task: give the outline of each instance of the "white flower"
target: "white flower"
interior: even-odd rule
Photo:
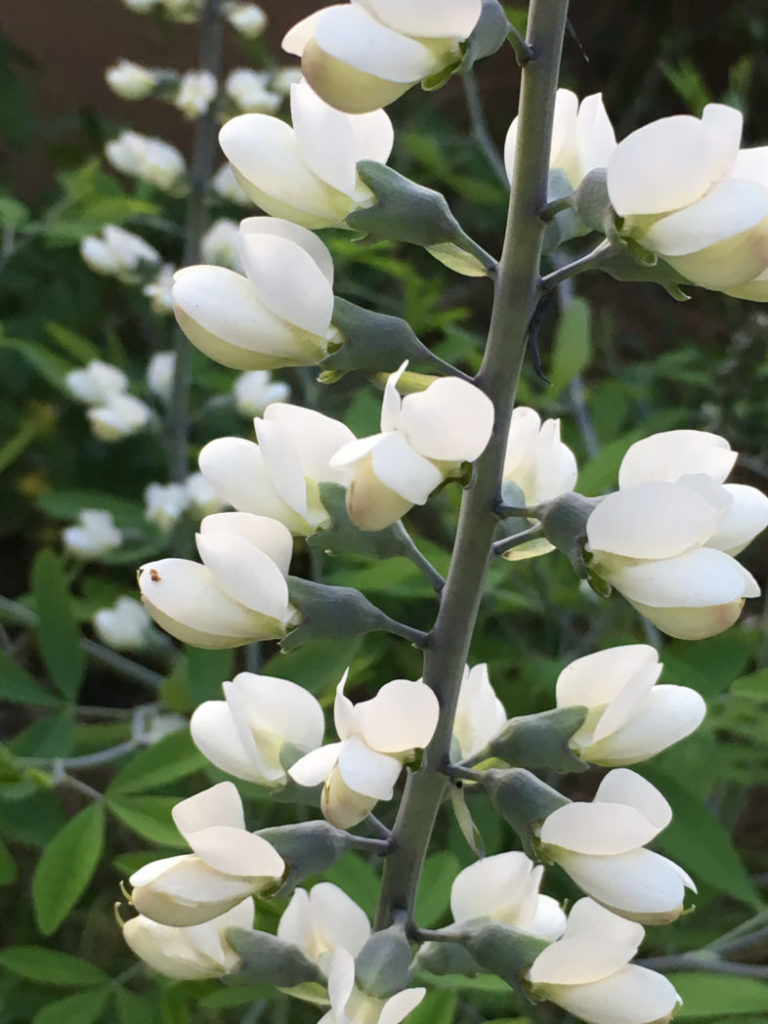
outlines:
[[[225,163],[218,168],[211,180],[211,188],[220,198],[240,206],[251,206],[251,201],[238,182],[229,164]]]
[[[205,478],[202,473],[196,472],[187,477],[183,484],[188,507],[201,516],[221,511],[224,503]]]
[[[328,994],[331,1008],[317,1024],[400,1024],[421,1001],[426,993],[426,989],[421,987],[403,990],[386,999],[379,999],[362,992],[355,986],[355,966],[353,957],[347,949],[338,947],[332,955],[328,972]]]
[[[479,859],[457,874],[451,888],[451,909],[455,923],[446,930],[450,931],[463,930],[469,922],[476,924],[491,921],[522,930],[545,939],[555,940],[563,933],[566,924],[565,915],[556,900],[539,892],[544,869],[541,865],[536,866],[523,852],[513,851]]]
[[[173,300],[173,285],[176,269],[173,264],[166,263],[159,270],[154,280],[143,287],[142,292],[149,300],[153,311],[160,316],[167,315],[173,312],[174,305]]]
[[[176,364],[176,353],[172,350],[165,350],[154,353],[149,362],[146,373],[147,385],[150,391],[166,403],[170,400],[174,383]]]
[[[484,450],[490,438],[494,420],[492,401],[476,386],[452,376],[435,380],[424,390],[401,399],[396,386],[406,366],[405,362],[396,373],[389,374],[382,403],[381,433],[348,443],[332,457],[331,467],[348,470],[350,478],[347,494],[347,507],[350,518],[363,530],[379,530],[394,523],[414,505],[424,505],[433,490],[446,478],[459,472],[462,463],[474,461]]]
[[[223,771],[242,779],[271,787],[284,785],[287,780],[287,765],[321,744],[324,732],[324,717],[319,702],[303,688],[287,680],[243,672],[222,684],[225,701],[206,701],[194,711],[190,724],[192,739],[206,758]]]
[[[265,839],[246,831],[242,803],[234,783],[223,782],[175,805],[172,812],[174,823],[192,850],[192,854],[170,857],[145,865],[129,878],[132,889],[131,900],[138,912],[161,924],[182,927],[201,924],[227,912],[247,897],[275,885],[285,873],[285,862]]]
[[[737,109],[721,104],[707,104],[700,119],[686,115],[661,118],[633,132],[617,146],[607,166],[607,183],[611,203],[621,219],[620,232],[637,240],[642,246],[662,256],[680,274],[697,285],[763,301],[767,298],[764,273],[768,267],[768,147],[739,150],[743,118]]]
[[[487,745],[498,733],[507,721],[507,715],[503,705],[497,697],[490,681],[486,664],[479,664],[470,669],[466,665],[461,685],[453,727],[452,750],[452,760],[457,761],[467,760],[484,749]]]
[[[386,164],[394,139],[392,124],[384,111],[354,116],[343,114],[329,106],[303,81],[291,88],[291,108],[293,128],[278,118],[262,114],[243,114],[230,120],[221,129],[219,141],[240,185],[253,202],[270,215],[281,217],[308,228],[345,227],[345,219],[353,210],[373,204],[373,194],[358,178],[356,164],[365,158]]]
[[[301,888],[297,889],[282,916],[278,926],[277,937],[300,948],[307,958],[318,964],[324,973],[328,973],[333,952],[339,948],[346,950],[352,957],[356,957],[370,936],[371,927],[365,912],[345,893],[337,886],[328,882],[316,884],[309,892]]]
[[[65,382],[67,388],[74,398],[86,405],[99,405],[107,403],[110,399],[125,392],[128,385],[128,379],[124,372],[117,367],[98,360],[92,360],[83,368],[71,371],[66,375]]]
[[[85,508],[79,513],[76,525],[65,528],[62,532],[62,539],[67,550],[74,555],[83,558],[97,558],[119,547],[123,540],[123,534],[116,526],[112,513],[102,509],[91,509]]]
[[[299,83],[303,78],[300,68],[285,66],[277,69],[273,76],[271,82],[271,87],[274,91],[282,96],[290,95],[291,87]]]
[[[391,799],[404,762],[411,758],[415,749],[424,748],[431,739],[438,721],[439,705],[433,691],[423,683],[398,679],[385,684],[374,698],[355,705],[344,695],[346,672],[337,688],[334,709],[335,726],[341,742],[320,747],[304,756],[289,769],[289,775],[302,786],[314,786],[324,782],[321,805],[325,818],[339,828],[349,828],[363,820],[379,800]]]
[[[129,60],[121,59],[115,64],[110,66],[105,73],[105,79],[109,87],[120,97],[127,100],[138,100],[146,98],[152,94],[157,83],[158,77],[156,71]]]
[[[136,651],[145,648],[152,629],[151,619],[139,601],[127,596],[121,596],[113,606],[99,609],[93,617],[93,625],[99,639],[107,645],[117,650],[127,650]]]
[[[553,811],[542,823],[539,838],[543,856],[559,864],[584,892],[618,915],[643,923],[661,924],[673,921],[682,913],[685,886],[695,890],[694,883],[679,865],[656,853],[645,849],[645,845],[668,825],[672,817],[671,809],[660,792],[641,776],[626,768],[617,768],[609,772],[602,781],[592,802],[572,802]]]
[[[180,714],[159,712],[154,709],[142,709],[134,714],[133,725],[133,739],[137,742],[148,746],[153,745],[168,735],[187,729],[189,725],[189,720]]]
[[[281,366],[312,365],[324,358],[331,343],[338,338],[338,332],[331,322],[333,311],[333,263],[327,247],[311,232],[287,221],[269,217],[255,217],[244,220],[240,226],[240,255],[247,277],[226,268],[200,265],[184,268],[175,274],[173,293],[177,320],[190,341],[208,356],[223,365],[237,369],[270,369]]]
[[[145,514],[146,520],[164,531],[170,530],[180,518],[189,506],[189,495],[184,485],[179,483],[162,484],[156,481],[148,485],[144,492]]]
[[[161,139],[146,136],[125,129],[119,136],[106,144],[105,155],[114,168],[122,173],[132,177],[137,177],[165,191],[174,192],[178,190],[186,172],[186,166],[183,156],[175,147]]]
[[[227,77],[224,88],[226,93],[242,113],[254,113],[275,114],[282,102],[282,96],[268,87],[271,77],[268,72],[256,72],[249,68],[240,67],[232,70]]]
[[[207,69],[186,71],[181,77],[178,92],[173,103],[184,115],[188,120],[194,120],[206,113],[217,94],[218,86],[216,76]]]
[[[228,22],[238,33],[248,39],[255,39],[263,35],[268,23],[267,15],[261,7],[252,3],[230,3],[225,6],[224,12]]]
[[[629,963],[644,938],[644,929],[638,924],[623,920],[587,898],[578,901],[570,911],[564,936],[540,953],[527,974],[534,997],[552,1001],[577,1018],[591,1024],[667,1024],[681,1000],[671,983],[659,973]]]
[[[352,0],[351,4],[336,4],[316,12],[295,25],[282,40],[283,50],[302,58],[302,72],[314,89],[335,108],[351,113],[368,112],[391,103],[415,84],[450,69],[461,61],[461,44],[472,32],[481,14],[482,0],[419,0],[418,4],[397,0]]]
[[[124,5],[129,9],[137,13],[147,13],[158,4],[159,0],[123,0]]]
[[[105,404],[89,408],[86,413],[92,432],[97,439],[106,442],[114,442],[142,431],[152,419],[152,409],[142,400],[130,394],[117,394],[108,398]]]
[[[152,968],[167,977],[183,980],[195,980],[217,977],[232,973],[240,967],[240,956],[228,945],[225,935],[229,928],[252,930],[254,917],[253,898],[249,897],[225,913],[201,924],[185,927],[176,927],[160,924],[142,915],[135,916],[123,925],[123,936],[127,944],[135,954]]]
[[[269,372],[265,370],[245,371],[237,377],[233,386],[233,391],[235,406],[238,412],[245,417],[250,418],[262,415],[270,404],[287,402],[290,396],[290,387],[287,383],[280,381],[273,381]]]
[[[582,726],[570,739],[569,746],[583,760],[607,766],[627,765],[648,759],[693,732],[705,717],[706,705],[702,697],[694,690],[687,687],[668,685],[655,686],[663,668],[653,647],[638,644],[611,648],[574,660],[558,677],[556,688],[557,707],[584,706],[589,710]]]
[[[619,491],[604,498],[587,520],[589,570],[616,588],[632,605],[669,635],[689,639],[708,637],[725,630],[737,620],[746,597],[759,596],[757,582],[733,559],[768,523],[768,499],[753,487],[723,484],[737,457],[723,438],[703,432],[683,430],[656,434],[630,447],[620,467]]]
[[[280,521],[296,536],[306,536],[329,525],[329,516],[320,499],[319,484],[323,482],[344,482],[344,473],[332,467],[332,455],[355,437],[345,425],[318,412],[285,403],[276,403],[266,408],[263,419],[254,419],[258,444],[236,437],[221,438],[210,442],[200,451],[199,464],[203,475],[219,496],[240,511],[269,516]]]
[[[593,94],[579,102],[578,97],[569,89],[557,89],[549,163],[550,169],[561,169],[567,177],[572,188],[576,189],[588,173],[593,169],[606,167],[610,157],[616,146],[615,134],[604,107],[601,94]],[[518,118],[515,118],[509,128],[505,141],[504,158],[507,175],[511,182],[517,146]]]
[[[160,263],[161,258],[156,249],[139,236],[115,225],[107,225],[102,232],[102,236],[85,236],[80,242],[80,254],[88,266],[95,272],[103,275],[114,276],[125,283],[136,283],[142,266],[148,268]]]
[[[200,241],[200,254],[205,263],[225,267],[243,273],[243,268],[239,252],[240,244],[240,227],[237,222],[227,218],[220,218],[213,223],[203,235]]]
[[[281,638],[295,618],[296,612],[289,603],[286,577],[292,553],[292,537],[283,525],[269,518],[235,512],[210,515],[203,519],[196,541],[204,565],[174,557],[142,566],[138,577],[144,604],[159,626],[182,642],[209,649],[234,647],[259,640]]]

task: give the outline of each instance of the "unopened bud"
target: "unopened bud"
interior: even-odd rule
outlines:
[[[387,998],[406,987],[410,980],[411,954],[410,944],[401,925],[396,924],[384,930],[375,932],[370,937],[356,958],[355,965],[356,981],[360,988],[368,994],[377,998]]]
[[[530,769],[549,768],[559,772],[584,771],[588,766],[571,752],[568,745],[569,741],[582,725],[587,713],[586,707],[572,706],[510,719],[488,746],[489,756],[496,757],[512,765]]]

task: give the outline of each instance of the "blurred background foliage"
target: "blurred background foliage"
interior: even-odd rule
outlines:
[[[167,473],[161,430],[107,445],[95,439],[64,385],[66,372],[97,357],[124,368],[136,393],[151,401],[143,379],[149,356],[171,344],[169,323],[152,317],[142,294],[91,272],[78,256],[78,240],[112,222],[137,230],[169,258],[178,258],[184,202],[118,178],[101,159],[103,143],[121,123],[172,139],[189,153],[189,132],[158,103],[127,106],[102,86],[103,67],[118,57],[185,67],[195,64],[194,28],[129,14],[116,0],[28,0],[0,12],[0,381],[0,559],[3,567],[0,612],[0,1024],[134,1024],[247,1024],[315,1021],[318,1012],[273,992],[159,979],[125,949],[111,912],[122,880],[145,861],[185,849],[169,818],[172,804],[224,776],[205,764],[183,728],[157,739],[156,715],[187,715],[245,665],[302,683],[328,705],[340,672],[352,662],[351,684],[361,697],[393,677],[418,678],[421,656],[402,642],[378,634],[353,643],[316,643],[287,656],[268,643],[259,652],[206,652],[170,645],[128,659],[94,643],[90,621],[96,609],[133,590],[135,566],[149,557],[190,551],[196,522],[189,516],[168,536],[147,525],[141,500],[145,486]],[[580,490],[592,495],[614,487],[620,459],[630,442],[657,430],[689,426],[723,433],[742,454],[735,480],[768,486],[768,312],[703,290],[681,305],[653,285],[624,284],[596,275],[576,279],[576,298],[547,312],[539,340],[548,385],[528,366],[520,399],[547,416],[562,416],[564,437],[580,457]],[[699,949],[748,920],[758,931],[768,889],[768,635],[763,604],[751,601],[738,627],[697,645],[659,638],[667,681],[696,687],[709,700],[709,718],[695,735],[640,769],[668,795],[676,818],[657,846],[686,866],[699,885],[695,912],[668,929],[649,929],[646,956]],[[724,100],[745,111],[747,144],[768,143],[768,9],[751,1],[617,5],[605,2],[574,5],[562,81],[582,95],[601,89],[620,138],[646,120]],[[510,715],[551,707],[555,678],[566,662],[600,647],[649,639],[639,618],[620,600],[602,601],[581,589],[565,561],[553,555],[539,561],[494,565],[473,646],[472,662],[484,661]],[[421,252],[384,242],[364,247],[330,232],[340,296],[404,317],[439,354],[471,372],[479,364],[490,299],[489,285],[453,276]],[[472,134],[461,85],[455,81],[434,95],[413,91],[391,108],[398,132],[393,167],[444,192],[466,229],[491,251],[499,251],[507,193]],[[296,571],[360,589],[397,618],[428,629],[436,609],[430,588],[407,560],[316,559],[297,542]],[[557,1009],[518,1006],[500,981],[444,979],[409,1020],[434,1024],[564,1020]],[[686,1001],[680,1021],[755,1024],[768,1016],[768,981],[693,972],[674,976]],[[381,393],[354,373],[332,387],[319,385],[312,369],[281,373],[295,400],[344,419],[358,435],[375,431]],[[249,424],[224,400],[236,375],[194,354],[192,453],[214,436],[251,434]],[[446,923],[450,881],[472,856],[447,810],[440,820],[416,915],[424,927]],[[61,551],[60,531],[84,506],[110,509],[129,539],[113,556],[83,565]],[[445,569],[460,495],[455,483],[407,519],[415,539],[439,568]],[[515,108],[518,72],[507,50],[478,69],[491,135],[500,145]],[[281,32],[315,3],[267,3],[272,23],[265,43],[228,43],[228,63],[275,62]],[[376,864],[349,854],[327,874],[371,912],[377,897]],[[293,808],[258,788],[242,785],[252,828],[292,821]],[[472,806],[489,854],[510,847],[515,840],[479,796]],[[766,588],[768,545],[758,539],[746,562]],[[590,772],[564,781],[569,795],[592,795],[597,779]],[[741,947],[739,960],[765,964],[768,938]],[[562,899],[577,894],[555,869],[547,875],[548,891]],[[276,910],[263,903],[257,927],[273,927]],[[523,28],[526,12],[510,6],[510,15]]]

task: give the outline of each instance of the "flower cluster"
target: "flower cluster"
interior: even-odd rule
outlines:
[[[65,378],[67,388],[73,397],[87,407],[86,414],[93,433],[100,441],[113,442],[143,430],[150,421],[153,412],[144,401],[128,393],[128,378],[119,368],[98,360],[93,360],[83,368],[70,371]]]

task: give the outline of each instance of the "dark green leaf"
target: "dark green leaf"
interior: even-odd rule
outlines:
[[[423,1000],[407,1017],[408,1024],[452,1024],[458,1000],[457,993],[450,991],[428,992]]]
[[[0,966],[15,974],[38,983],[55,987],[89,987],[108,983],[110,979],[101,969],[76,957],[54,950],[36,946],[18,946],[0,950]]]
[[[32,882],[33,905],[40,932],[49,936],[58,928],[89,884],[101,856],[104,840],[104,812],[102,804],[94,803],[87,807],[65,825],[45,849],[37,865]]]
[[[61,757],[70,755],[74,747],[75,723],[72,709],[70,708],[58,713],[48,715],[34,722],[7,744],[9,748],[19,757],[33,756],[38,757]]]
[[[0,699],[44,707],[55,707],[59,705],[59,700],[47,691],[28,673],[17,663],[4,653],[0,651]]]
[[[142,797],[122,797],[118,799],[108,799],[108,807],[122,822],[141,837],[161,845],[179,848],[185,845],[171,818],[171,808],[180,801],[175,797],[150,796]]]
[[[375,912],[378,898],[379,880],[377,874],[367,861],[357,854],[349,853],[343,856],[330,868],[324,874],[324,879],[335,883],[342,889],[372,917]]]
[[[109,1000],[111,992],[111,988],[103,988],[76,994],[49,1004],[35,1015],[32,1024],[93,1024],[101,1015]]]
[[[415,917],[421,927],[431,928],[435,926],[449,909],[451,884],[460,870],[460,864],[455,855],[448,851],[444,850],[432,854],[425,862],[418,894]]]
[[[70,601],[70,595],[61,561],[55,553],[45,549],[37,555],[32,572],[32,581],[37,613],[40,620],[40,641],[43,658],[52,680],[65,697],[74,701],[78,694],[86,672],[86,656],[80,646],[81,639]]]
[[[585,300],[576,298],[567,305],[560,317],[555,334],[554,347],[549,370],[551,381],[548,398],[555,398],[588,366],[591,358],[591,318],[590,307]]]
[[[720,974],[687,972],[667,975],[683,999],[683,1005],[675,1012],[675,1020],[729,1016],[738,1017],[741,1024],[743,1013],[768,1013],[768,983],[756,979],[725,976]]]
[[[182,729],[165,736],[155,744],[135,754],[116,776],[109,787],[108,792],[111,796],[121,793],[138,793],[163,786],[201,770],[206,764],[206,760],[194,745],[187,730]]]
[[[0,840],[0,886],[11,884],[16,880],[18,873],[18,869],[13,857],[5,844]]]

